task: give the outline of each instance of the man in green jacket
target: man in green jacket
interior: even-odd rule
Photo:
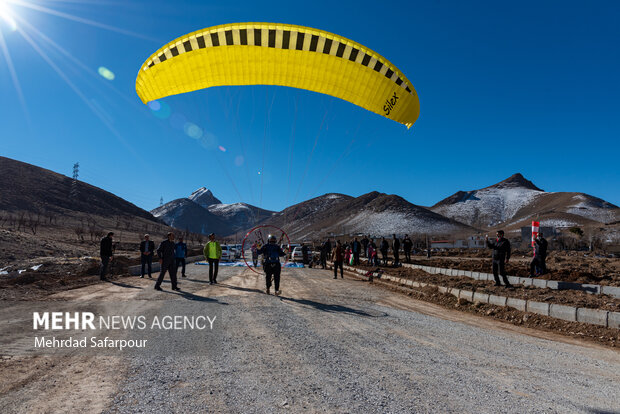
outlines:
[[[210,284],[216,284],[219,264],[219,260],[221,259],[222,251],[221,247],[219,242],[215,241],[215,234],[211,233],[209,236],[209,241],[205,246],[203,251],[204,255],[207,260],[209,264],[209,280]]]

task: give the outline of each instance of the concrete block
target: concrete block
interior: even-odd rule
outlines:
[[[473,302],[489,303],[489,294],[478,292],[474,292],[473,298]]]
[[[608,317],[608,327],[611,328],[620,329],[620,312],[609,312]]]
[[[601,293],[607,295],[613,296],[617,298],[620,298],[620,287],[616,286],[601,286]]]
[[[454,288],[449,288],[449,293],[458,298],[460,294],[460,289]]]
[[[502,306],[502,307],[506,306],[507,301],[507,297],[503,296],[493,295],[489,295],[489,302],[487,303],[492,304],[498,306]]]
[[[473,297],[474,293],[473,291],[461,290],[458,297],[466,300],[470,302],[473,302]]]
[[[577,308],[577,321],[596,325],[607,326],[608,322],[608,316],[609,312],[604,310],[583,308]]]
[[[405,283],[409,286],[413,286],[413,281],[411,280],[409,280]]]
[[[506,306],[514,308],[521,311],[526,311],[526,300],[515,298],[508,297],[507,299]]]
[[[532,285],[539,288],[545,288],[547,287],[547,283],[548,281],[544,279],[532,279]]]
[[[438,286],[438,291],[441,293],[448,293],[449,289],[449,288],[441,286]]]
[[[580,289],[592,294],[600,294],[601,292],[601,287],[600,285],[592,284],[583,284],[581,285],[582,289]]]
[[[549,316],[549,310],[550,306],[548,303],[542,302],[531,301],[527,301],[526,308],[527,312],[535,313],[540,315]]]
[[[464,271],[464,276],[467,277],[471,278],[472,276],[472,271]]]
[[[520,280],[521,278],[513,276],[507,276],[508,279],[510,283],[514,285],[515,284],[520,284],[521,282]],[[500,275],[500,280],[503,280]]]
[[[532,286],[533,279],[531,278],[529,278],[519,277],[519,283],[523,285],[524,286]]]
[[[577,310],[575,307],[555,304],[550,304],[549,316],[560,319],[570,321],[577,321]]]

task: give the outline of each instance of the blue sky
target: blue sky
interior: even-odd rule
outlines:
[[[188,194],[204,185],[225,203],[241,201],[275,210],[331,191],[357,196],[374,190],[401,195],[412,203],[429,206],[455,192],[488,186],[519,172],[546,191],[582,191],[620,205],[620,145],[620,2],[463,2],[459,1],[351,2],[272,2],[24,0],[0,0],[1,9],[12,16],[18,29],[14,31],[10,20],[0,18],[0,31],[6,47],[0,50],[0,104],[1,112],[0,154],[71,176],[73,162],[80,161],[80,179],[114,193],[146,209]],[[418,91],[422,115],[411,129],[338,99],[306,91],[273,86],[218,87],[161,99],[170,116],[164,118],[141,103],[135,92],[135,78],[142,63],[162,45],[188,32],[219,24],[249,21],[292,23],[326,30],[352,39],[384,55],[408,77]],[[186,122],[197,124],[208,138],[198,142],[182,131]],[[109,81],[97,73],[101,65],[115,74]]]

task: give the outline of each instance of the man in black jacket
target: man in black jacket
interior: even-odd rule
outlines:
[[[168,271],[171,281],[172,289],[176,291],[180,290],[177,285],[175,255],[175,238],[174,233],[170,232],[169,231],[167,239],[161,242],[157,250],[159,261],[161,268],[160,274],[157,280],[154,289],[161,291],[161,287],[166,271]]]
[[[113,256],[113,232],[109,232],[106,236],[101,239],[100,244],[100,253],[101,261],[100,276],[100,280],[108,280],[105,278],[109,263]]]
[[[406,234],[403,240],[403,246],[405,258],[407,263],[410,263],[411,257],[411,252],[413,245],[412,241],[411,240],[407,234]]]
[[[495,282],[495,286],[501,286],[498,275],[498,271],[502,278],[504,283],[507,288],[511,288],[512,287],[507,278],[505,268],[505,264],[508,263],[511,255],[511,249],[510,242],[504,236],[504,230],[500,230],[496,233],[497,237],[495,241],[490,241],[488,235],[485,238],[486,243],[489,248],[493,249],[492,258],[492,268]]]
[[[548,244],[546,240],[543,235],[540,231],[534,241],[534,257],[530,265],[530,277],[534,277],[537,276],[536,267],[540,270],[540,275],[546,274],[546,266],[545,262],[546,258]]]
[[[388,253],[389,245],[385,237],[382,237],[382,240],[379,248],[382,254],[382,257],[384,266],[387,266],[388,258]]]
[[[394,267],[399,266],[400,262],[399,257],[400,244],[400,240],[397,238],[396,234],[393,234],[393,240],[392,247],[394,258]]]
[[[326,266],[327,256],[332,253],[331,252],[332,250],[332,246],[329,238],[327,238],[326,242],[322,244],[320,260],[322,268],[326,270]]]
[[[356,236],[352,244],[352,251],[354,259],[354,265],[359,265],[360,260],[359,260],[362,247],[362,245],[358,240]]]
[[[263,267],[265,272],[266,282],[266,293],[270,295],[270,290],[272,279],[273,278],[275,286],[275,295],[277,296],[281,294],[280,287],[281,264],[279,257],[287,255],[278,244],[277,246],[277,238],[273,235],[269,235],[267,244],[263,245],[258,251],[258,254],[263,254]]]
[[[369,241],[369,236],[363,236],[365,237],[361,240],[362,248],[364,250],[362,250],[364,257],[368,257],[368,247],[370,240]]]
[[[141,265],[141,278],[144,278],[145,272],[145,265],[148,265],[148,277],[152,279],[152,261],[155,248],[154,247],[154,242],[150,240],[149,234],[144,234],[144,240],[140,243]]]

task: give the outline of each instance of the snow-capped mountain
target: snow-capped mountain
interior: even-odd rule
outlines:
[[[201,187],[192,193],[188,198],[190,200],[205,208],[207,208],[214,204],[221,204],[220,200],[216,198],[210,190],[204,187]]]
[[[439,214],[470,225],[483,228],[488,227],[503,226],[533,219],[540,219],[543,226],[565,227],[586,224],[597,222],[605,223],[618,220],[620,209],[616,206],[603,200],[582,193],[546,192],[537,187],[518,173],[497,184],[479,190],[465,191],[460,191],[432,206],[431,210]]]
[[[403,234],[418,235],[427,233],[442,234],[474,230],[469,227],[444,217],[425,208],[412,204],[397,195],[389,195],[377,192],[372,192],[356,198],[340,194],[327,194],[290,207],[266,220],[262,224],[271,224],[281,227],[287,227],[289,236],[298,239],[310,239],[323,236],[327,234],[353,234],[357,233],[370,234],[374,236],[388,236],[395,233],[402,237]]]
[[[188,198],[180,198],[167,203],[151,211],[154,216],[160,218],[167,224],[178,229],[187,230],[196,233],[208,234],[212,232],[221,235],[227,235],[232,233],[229,223],[222,219]]]
[[[206,234],[213,232],[222,235],[228,235],[251,228],[258,222],[270,216],[274,213],[245,203],[222,204],[205,186],[195,191],[188,198],[176,199],[151,211],[154,216],[160,218],[165,222],[172,226],[183,229],[189,228],[191,231]]]

